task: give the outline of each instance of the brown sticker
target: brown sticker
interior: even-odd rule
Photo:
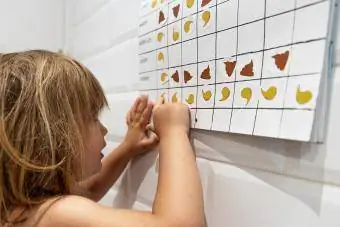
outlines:
[[[275,63],[278,69],[282,71],[284,71],[288,61],[289,55],[289,51],[284,52],[286,53],[278,54],[274,55],[273,58],[275,59]]]
[[[226,74],[227,72],[228,77],[231,77],[233,73],[236,66],[236,61],[226,61],[228,62],[224,62],[225,66]]]
[[[186,83],[192,79],[193,78],[189,71],[186,71],[185,69],[184,74],[184,82]]]
[[[165,19],[165,17],[163,11],[160,11],[159,16],[159,24],[163,22]]]
[[[211,79],[210,70],[209,64],[208,67],[205,69],[203,71],[201,75],[201,78],[207,80]]]
[[[179,83],[179,74],[177,69],[176,72],[172,75],[172,79],[176,82]]]
[[[252,60],[249,64],[245,65],[241,71],[240,75],[241,74],[242,76],[249,77],[253,77],[254,75],[253,66],[253,62]]]
[[[177,19],[179,12],[180,8],[180,4],[179,4],[174,7],[173,8],[173,14]]]
[[[212,0],[202,0],[201,7],[203,7],[209,4]]]

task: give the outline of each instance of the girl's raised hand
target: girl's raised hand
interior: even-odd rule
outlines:
[[[153,110],[154,106],[152,102],[149,101],[147,96],[138,97],[128,113],[126,118],[126,122],[128,126],[128,130],[125,137],[124,142],[128,147],[128,149],[132,156],[140,154],[152,149],[157,145],[158,141],[158,137],[153,133],[148,131],[148,127]]]

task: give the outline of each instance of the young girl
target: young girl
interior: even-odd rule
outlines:
[[[98,121],[99,112],[108,105],[103,90],[91,72],[75,60],[63,55],[46,51],[38,50],[0,55],[0,204],[1,226],[21,227],[25,226],[44,227],[132,227],[145,226],[150,227],[175,226],[196,227],[205,226],[202,193],[195,157],[188,138],[189,128],[189,116],[187,107],[181,104],[160,104],[155,106],[144,96],[138,98],[127,115],[128,128],[124,141],[109,155],[104,160],[101,151],[105,146],[104,137],[108,130]],[[95,202],[101,199],[119,177],[131,158],[155,147],[158,142],[160,159],[158,186],[152,212],[112,209],[101,205]],[[152,116],[154,134],[148,136],[147,127]]]

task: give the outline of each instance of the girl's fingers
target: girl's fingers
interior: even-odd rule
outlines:
[[[138,107],[141,102],[141,97],[138,97],[135,101],[128,114],[129,114],[130,123],[132,122]]]
[[[131,110],[129,110],[126,116],[126,124],[129,126],[131,122]]]
[[[148,137],[144,138],[141,142],[141,146],[145,148],[150,149],[154,147],[159,141],[159,139],[157,135],[153,133]]]
[[[143,127],[141,128],[145,128],[146,126],[150,121],[151,116],[152,114],[153,108],[153,104],[149,102],[147,106],[144,110],[140,119],[140,125]]]
[[[143,113],[146,108],[148,104],[148,98],[147,96],[143,96],[142,95],[141,100],[134,113],[133,120],[134,123],[139,123]]]

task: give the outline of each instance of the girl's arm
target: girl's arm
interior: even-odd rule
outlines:
[[[155,130],[160,139],[160,166],[158,186],[153,208],[151,212],[147,212],[128,210],[119,210],[105,207],[84,198],[72,196],[66,197],[55,204],[47,211],[37,227],[48,226],[58,226],[73,227],[84,226],[93,227],[97,226],[118,227],[135,227],[139,226],[156,227],[202,227],[206,226],[204,217],[203,198],[201,185],[193,151],[188,138],[189,114],[186,106],[179,104],[166,104],[157,108],[154,117],[154,122]]]
[[[85,181],[81,183],[81,187],[85,189],[85,194],[82,195],[96,202],[100,200],[104,197],[107,192],[117,180],[125,169],[131,158],[131,152],[129,152],[129,145],[123,142],[106,157],[102,161],[102,167],[99,173],[96,174]]]
[[[128,130],[123,142],[106,157],[102,161],[102,167],[99,173],[80,183],[81,188],[86,190],[81,190],[81,195],[95,201],[99,201],[107,192],[117,180],[119,178],[129,162],[135,156],[151,150],[158,144],[158,137],[152,133],[148,137],[146,133],[146,124],[148,123],[152,113],[153,108],[153,104],[149,102],[147,96],[142,96],[137,99],[129,112],[127,116],[127,120]],[[137,113],[145,113],[139,117],[143,117],[143,122],[136,122],[135,119]]]
[[[181,223],[185,223],[189,226],[203,226],[205,222],[204,215],[204,208],[201,183],[194,152],[190,143],[189,136],[189,116],[187,107],[183,105],[179,105],[172,109],[171,106],[160,106],[154,117],[154,124],[156,131],[160,138],[160,155],[158,187],[155,201],[153,207],[153,213],[157,215],[169,218],[176,218]]]

